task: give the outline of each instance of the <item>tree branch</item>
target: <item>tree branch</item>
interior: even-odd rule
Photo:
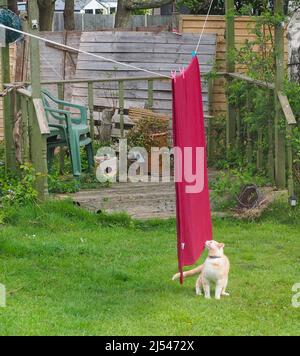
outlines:
[[[158,8],[164,5],[169,4],[173,2],[173,0],[128,0],[126,4],[126,8],[129,10],[144,9]]]

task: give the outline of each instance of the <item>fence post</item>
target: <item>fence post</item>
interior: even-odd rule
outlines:
[[[5,138],[5,161],[7,170],[16,170],[16,161],[15,148],[13,136],[13,122],[12,118],[13,114],[13,109],[12,96],[10,92],[3,99],[4,128]],[[2,83],[10,83],[10,61],[9,44],[4,47],[0,48],[1,52],[2,78]],[[7,0],[0,0],[0,8],[7,8]],[[4,87],[2,86],[1,90],[4,90]]]
[[[264,159],[263,150],[263,130],[264,129],[260,128],[258,130],[258,141],[257,158],[257,169],[260,173],[263,169],[263,163]]]
[[[284,91],[284,78],[285,74],[284,67],[284,23],[276,23],[275,32],[275,44],[276,66],[275,87],[275,91],[274,95],[275,99],[275,178],[276,186],[280,189],[286,189],[286,155],[285,134],[286,133],[282,131],[281,127],[282,112],[280,103],[278,97],[277,93],[280,91]],[[283,0],[275,0],[275,14],[279,17],[284,15],[284,7]]]
[[[120,119],[120,126],[121,136],[122,140],[125,136],[124,127],[124,81],[119,81],[119,101]]]
[[[41,134],[39,125],[34,107],[33,100],[30,101],[31,111],[33,116],[32,121],[32,138],[30,142],[31,144],[31,154],[34,168],[35,168],[37,176],[36,188],[38,192],[38,199],[43,201],[48,193],[48,184],[47,153],[47,137]],[[40,59],[39,41],[34,38],[30,38],[30,63],[31,73],[32,95],[33,99],[41,97]],[[33,26],[34,22],[38,24],[39,18],[39,11],[37,3],[37,0],[32,0],[28,2],[28,15],[29,29],[32,34],[39,35],[39,26]]]
[[[287,146],[288,166],[288,185],[289,197],[295,196],[294,195],[295,193],[294,188],[293,169],[293,153],[291,139],[292,141],[292,127],[291,125],[287,125]]]
[[[248,122],[247,124],[247,129],[246,127],[247,134],[247,138],[246,153],[247,161],[250,166],[253,162],[252,140],[252,138],[250,125]],[[247,109],[249,113],[250,113],[252,109],[250,91],[251,93],[249,84],[247,87]]]
[[[234,57],[235,43],[235,19],[234,10],[235,12],[234,0],[226,0],[226,69],[227,73],[231,73],[235,72],[235,61]],[[231,148],[234,147],[235,140],[236,136],[236,124],[235,111],[233,105],[229,101],[227,97],[227,128],[226,133],[227,131],[226,137],[227,137],[226,141],[227,145],[227,154],[229,153]],[[228,79],[228,84],[230,84],[230,79]]]
[[[88,85],[88,103],[90,118],[90,132],[92,140],[94,140],[95,136],[94,110],[94,95],[93,82],[89,82]]]
[[[65,151],[64,147],[61,147],[60,151],[59,168],[60,174],[64,174],[65,164]],[[57,86],[58,99],[63,101],[65,96],[65,88],[63,83],[58,83]],[[59,109],[63,110],[64,108],[64,107],[61,103],[59,106]]]
[[[271,183],[273,183],[274,185],[275,179],[275,175],[274,177],[275,172],[275,168],[274,153],[274,139],[273,120],[270,116],[269,119],[268,125],[269,137],[269,144],[268,163],[268,174],[271,181]],[[269,92],[270,112],[272,112],[271,107],[272,107],[274,102],[272,94]]]
[[[153,109],[154,101],[153,83],[153,80],[148,80],[148,109],[152,110]]]

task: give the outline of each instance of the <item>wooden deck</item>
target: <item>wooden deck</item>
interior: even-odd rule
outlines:
[[[69,197],[77,204],[82,207],[94,212],[106,212],[110,213],[115,212],[125,212],[135,219],[161,219],[174,218],[176,214],[176,202],[175,187],[173,182],[169,183],[117,183],[108,188],[103,188],[99,190],[83,190],[74,194],[62,195],[58,195],[59,199]],[[216,173],[215,171],[210,171],[209,178],[213,179]]]

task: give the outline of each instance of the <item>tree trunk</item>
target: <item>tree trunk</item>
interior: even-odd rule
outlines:
[[[39,17],[40,31],[52,31],[52,27],[54,14],[55,8],[55,0],[38,0],[39,13]]]
[[[172,3],[175,0],[118,0],[118,4],[117,11],[116,15],[115,28],[130,28],[131,26],[130,19],[131,21],[131,13],[133,10],[144,9],[158,8],[164,5]]]
[[[74,6],[74,0],[65,0],[64,19],[64,27],[66,31],[74,31],[75,29],[75,25]]]
[[[15,13],[19,12],[18,11],[17,0],[8,0],[8,9],[14,12]]]
[[[128,0],[118,0],[118,4],[117,11],[115,19],[115,28],[130,28],[131,26],[130,19],[131,21],[131,10],[127,8],[127,6]]]

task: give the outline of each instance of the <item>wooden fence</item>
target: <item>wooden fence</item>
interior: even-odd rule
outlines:
[[[204,33],[208,34],[209,33],[217,34],[217,40],[216,69],[220,72],[226,72],[226,45],[225,32],[226,24],[224,16],[210,16],[205,27]],[[252,32],[255,25],[255,18],[246,16],[235,18],[235,34],[236,48],[240,48],[245,44],[247,40],[255,40],[256,36]],[[215,116],[225,114],[226,111],[225,80],[224,78],[219,78],[214,81],[212,100],[212,112],[211,114]],[[180,32],[187,33],[201,33],[205,20],[205,16],[199,16],[185,15],[180,17]],[[237,66],[236,71],[242,73],[246,71],[242,66]],[[286,38],[285,53],[286,51],[286,59],[288,56],[288,42]],[[200,53],[200,59],[201,57],[201,51]]]
[[[103,15],[83,14],[75,13],[75,31],[81,31],[110,30],[114,28],[115,20],[115,15]],[[149,15],[137,15],[131,17],[129,29],[134,29],[138,27],[162,27],[171,28],[172,26],[173,16]],[[54,17],[53,26],[53,31],[64,31],[64,19],[62,13],[56,13]]]

